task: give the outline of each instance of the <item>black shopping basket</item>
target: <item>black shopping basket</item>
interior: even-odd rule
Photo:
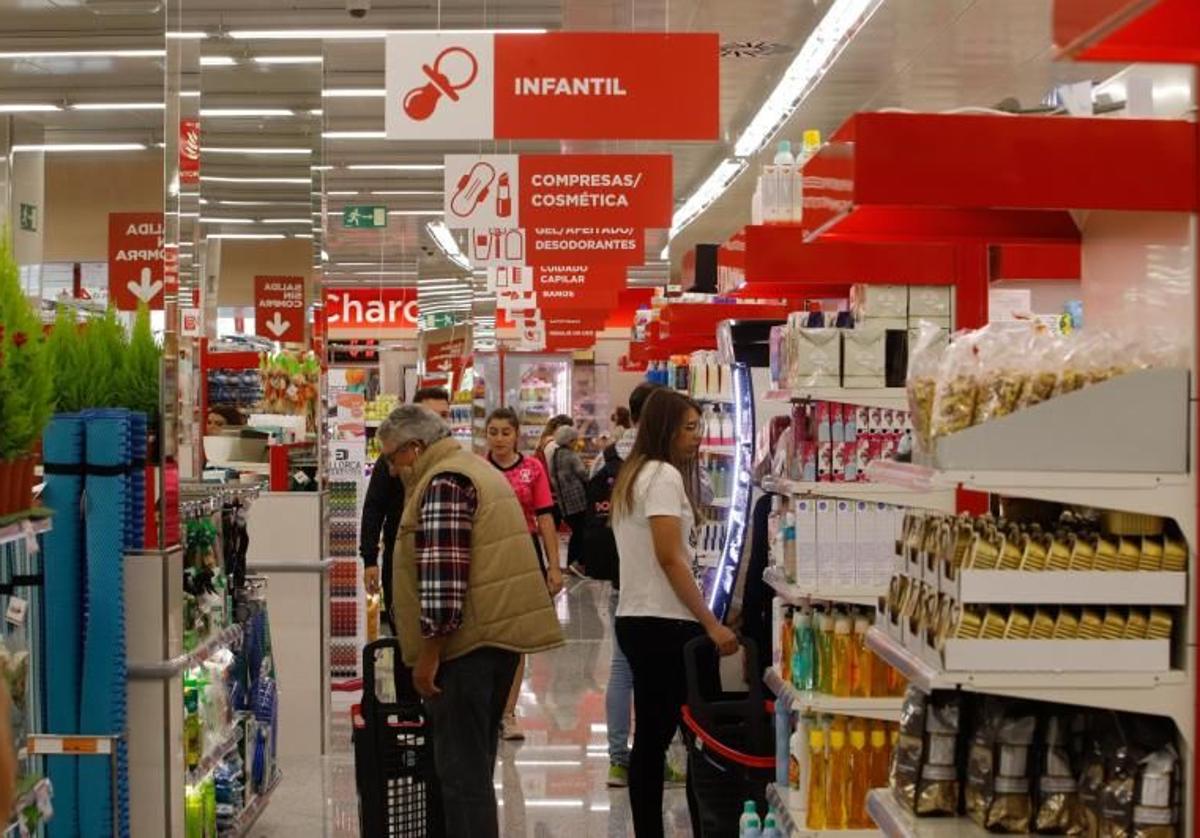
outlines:
[[[766,787],[775,777],[773,714],[769,703],[765,701],[756,645],[751,639],[742,639],[746,682],[744,691],[726,692],[721,684],[719,656],[715,646],[707,636],[688,642],[684,649],[688,694],[687,705],[683,708],[684,738],[688,748],[688,795],[694,835],[698,838],[719,838],[736,835],[745,800],[755,800],[761,813],[767,810]]]
[[[394,638],[381,638],[364,647],[363,694],[361,704],[352,706],[353,739],[360,833],[365,838],[442,838],[445,833],[440,791],[435,772],[430,725],[419,698],[413,690],[407,668],[402,665],[399,642]],[[376,664],[380,656],[389,652],[393,661],[396,699],[394,703],[381,701],[376,693]]]

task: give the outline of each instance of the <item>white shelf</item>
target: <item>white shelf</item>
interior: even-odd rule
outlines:
[[[37,519],[25,519],[0,528],[0,547],[23,539],[48,532],[51,528],[51,518],[45,517]]]
[[[766,392],[765,401],[780,401],[787,402],[805,400],[839,402],[873,407],[890,408],[901,408],[907,410],[908,406],[906,387],[894,388],[802,388],[773,390]]]
[[[950,512],[955,511],[955,493],[952,488],[932,488],[922,489],[892,483],[872,482],[805,482],[769,476],[762,479],[761,486],[764,491],[795,496],[823,496],[883,503],[902,506],[917,507]]]
[[[708,454],[726,456],[735,456],[737,452],[737,445],[700,445],[699,454]]]
[[[863,838],[879,835],[878,830],[870,829],[815,830],[806,828],[806,811],[801,808],[793,808],[786,805],[783,792],[773,782],[767,785],[767,796],[768,804],[773,807],[781,821],[778,825],[783,834],[792,838]]]
[[[803,605],[813,599],[836,602],[859,606],[874,607],[878,604],[879,597],[886,593],[886,586],[878,589],[856,588],[837,590],[804,587],[787,581],[779,567],[768,567],[764,572],[764,580],[775,592],[790,605]]]
[[[1146,672],[945,671],[924,660],[876,625],[869,630],[866,639],[868,647],[894,667],[913,685],[925,692],[937,689],[961,689],[980,693],[1151,714],[1173,718],[1186,742],[1193,742],[1194,726],[1190,711],[1194,703],[1192,674],[1184,671]]]
[[[764,682],[777,697],[786,700],[792,711],[830,714],[899,722],[903,703],[903,697],[873,697],[869,698],[841,697],[815,692],[801,691],[783,680],[776,668],[770,667],[764,677]]]
[[[1095,604],[1181,606],[1187,604],[1187,572],[1140,571],[1031,571],[961,569],[954,598],[963,604],[1041,604],[1072,605]]]
[[[904,808],[895,798],[890,789],[874,789],[868,794],[867,805],[868,812],[883,833],[890,838],[982,838],[991,835],[966,817],[938,817],[918,818]]]

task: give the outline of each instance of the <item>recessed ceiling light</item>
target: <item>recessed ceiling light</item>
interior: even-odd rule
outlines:
[[[226,154],[249,155],[304,155],[311,156],[312,148],[294,147],[222,147],[201,145],[201,154]]]
[[[331,88],[322,90],[323,97],[330,98],[382,98],[386,96],[386,88]]]
[[[52,104],[16,103],[9,104],[0,104],[0,113],[23,113],[54,112],[63,110],[60,106]]]
[[[13,145],[11,151],[18,152],[31,151],[54,152],[92,152],[125,151],[139,151],[146,150],[147,146],[142,143],[51,143],[45,144]]]
[[[294,116],[294,110],[286,108],[221,108],[200,108],[200,116],[205,117],[279,117]]]
[[[75,103],[70,106],[71,110],[86,111],[160,111],[165,109],[165,103],[159,102],[128,102],[126,103]]]
[[[253,59],[256,63],[265,64],[299,65],[308,64],[319,64],[323,63],[323,57],[320,55],[293,55],[291,56],[257,56]]]
[[[165,57],[167,51],[160,49],[100,49],[98,50],[78,50],[6,51],[0,52],[0,59],[26,59],[55,58],[137,58],[146,57],[150,58]]]

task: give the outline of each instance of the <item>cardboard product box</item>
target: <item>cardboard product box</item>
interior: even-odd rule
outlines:
[[[834,443],[830,442],[820,442],[816,444],[818,448],[817,457],[817,482],[827,482],[832,480]]]
[[[883,418],[884,408],[878,407],[871,407],[869,410],[869,423],[866,429],[868,433],[876,434],[881,433],[884,429],[884,420]]]
[[[908,293],[908,304],[907,313],[909,317],[929,317],[950,318],[952,314],[953,287],[947,286],[912,285],[907,287]]]
[[[886,344],[887,332],[882,329],[871,327],[843,331],[842,339],[843,352],[842,361],[842,387],[865,389],[884,386],[886,367]]]
[[[816,482],[818,478],[819,466],[819,450],[821,443],[806,440],[799,443],[795,460],[798,465],[797,475],[793,478],[804,482]]]
[[[885,356],[884,387],[905,387],[907,376],[910,342],[910,333],[907,328],[904,330],[890,329],[885,332]]]
[[[829,587],[835,583],[838,551],[837,513],[834,500],[826,498],[818,498],[813,501],[815,505],[816,535],[815,552],[817,559],[817,587]]]
[[[841,330],[835,329],[795,329],[797,348],[795,367],[796,380],[792,386],[823,387],[836,387],[840,385],[841,370],[840,365],[840,340]]]
[[[871,428],[871,421],[870,416],[871,408],[867,406],[856,406],[856,437],[870,432]]]
[[[855,587],[874,587],[876,546],[875,537],[876,527],[871,503],[864,501],[857,501],[854,505],[854,553]]]
[[[855,502],[839,498],[836,502],[837,534],[837,563],[835,575],[835,587],[839,589],[852,589],[855,585],[856,574],[855,555]]]
[[[855,405],[851,404],[843,404],[843,416],[844,438],[844,442],[853,442],[857,441],[859,408]]]
[[[910,346],[915,347],[917,335],[922,323],[930,323],[938,327],[939,333],[937,340],[941,341],[941,334],[945,333],[945,342],[949,343],[949,335],[953,330],[951,318],[938,316],[920,316],[908,318],[905,328],[909,331],[909,338]]]
[[[846,482],[859,482],[859,477],[857,453],[857,441],[851,441],[840,444],[840,454],[843,465],[843,480]]]
[[[814,413],[815,439],[821,442],[833,442],[832,432],[833,424],[831,413],[832,403],[825,401],[816,401],[813,407]]]
[[[872,441],[874,434],[859,434],[854,444],[855,448],[856,467],[855,472],[857,482],[866,482],[866,470],[867,466],[871,460],[870,454]]]
[[[908,287],[903,285],[857,284],[851,287],[851,308],[859,317],[880,318],[905,318],[908,313]]]
[[[797,498],[794,502],[795,536],[795,554],[794,577],[797,584],[812,588],[816,586],[818,575],[818,527],[816,509],[818,502],[814,499]]]
[[[855,331],[878,331],[885,332],[891,330],[905,330],[909,328],[911,321],[905,316],[891,316],[887,317],[865,316],[855,319]]]
[[[832,456],[831,479],[834,482],[846,482],[847,463],[846,458],[846,443],[840,442],[831,442],[832,450]]]
[[[846,405],[838,402],[827,402],[828,408],[828,414],[831,428],[829,439],[835,443],[840,443],[845,441],[845,409]]]

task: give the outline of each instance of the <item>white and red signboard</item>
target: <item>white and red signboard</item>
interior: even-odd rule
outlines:
[[[521,266],[526,264],[526,231],[518,228],[493,228],[472,229],[468,235],[467,256],[474,267],[482,267]]]
[[[619,291],[625,286],[625,271],[619,266],[573,265],[544,265],[535,267],[533,281],[539,307],[578,308],[599,309],[616,305]]]
[[[110,213],[108,236],[108,277],[110,302],[119,310],[134,311],[144,302],[150,309],[161,310],[164,306],[164,267],[163,212],[139,212],[135,213]]]
[[[184,307],[180,309],[180,334],[184,337],[199,337],[203,336],[203,330],[201,309],[194,307]]]
[[[179,179],[181,184],[195,185],[199,183],[200,169],[200,122],[196,119],[184,119],[180,121],[179,138]]]
[[[258,336],[281,342],[302,342],[304,338],[305,316],[305,282],[302,276],[255,276],[255,331]]]
[[[416,330],[419,319],[419,309],[416,289],[411,287],[384,287],[380,288],[327,288],[324,292],[324,320],[329,331],[348,330]]]
[[[535,34],[442,33],[395,33],[386,40],[386,130],[388,138],[400,140],[509,139],[675,139],[716,140],[719,135],[719,39],[716,33],[559,32]]]
[[[672,159],[668,154],[636,155],[446,155],[444,175],[444,208],[447,227],[461,229],[554,226],[591,228],[602,227],[670,228],[673,210]]]
[[[645,253],[645,229],[630,227],[619,228],[611,227],[594,228],[532,227],[527,232],[525,238],[527,254],[525,258],[528,264],[558,263],[564,261],[631,266],[643,264]]]

